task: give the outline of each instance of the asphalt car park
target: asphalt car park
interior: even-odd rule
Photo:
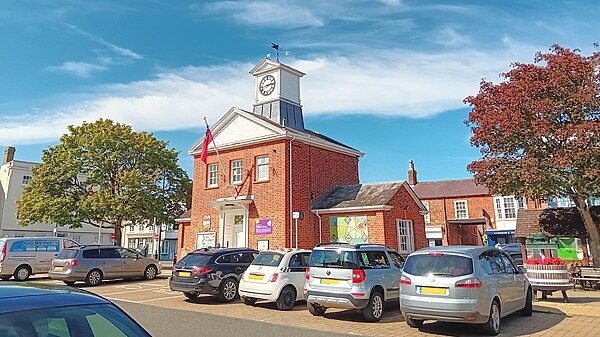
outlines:
[[[462,324],[426,322],[421,329],[413,329],[408,327],[401,316],[397,305],[391,304],[387,306],[381,321],[374,323],[365,322],[361,312],[355,310],[329,309],[323,317],[314,317],[307,311],[305,301],[299,301],[291,311],[279,311],[273,302],[259,302],[253,306],[245,305],[240,300],[230,303],[222,303],[216,296],[202,295],[193,300],[188,299],[179,292],[169,290],[168,280],[163,274],[158,279],[147,281],[107,281],[96,287],[78,286],[107,298],[118,304],[129,306],[153,306],[153,312],[166,311],[175,309],[233,317],[269,323],[292,326],[344,334],[379,336],[401,335],[406,336],[481,336],[480,332],[471,326]],[[530,335],[543,336],[547,332],[561,331],[561,321],[565,320],[565,316],[534,312],[533,317],[521,317],[517,314],[504,318],[500,336],[523,336]],[[38,282],[62,284],[62,282],[37,277],[33,282]],[[144,317],[134,317],[143,323]]]

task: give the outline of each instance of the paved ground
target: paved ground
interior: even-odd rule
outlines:
[[[470,325],[442,323],[426,323],[420,330],[409,328],[404,322],[398,310],[397,303],[389,305],[381,322],[375,323],[365,323],[360,312],[329,309],[324,317],[314,317],[309,314],[303,302],[299,303],[294,309],[288,312],[278,311],[272,303],[258,303],[255,307],[245,305],[239,302],[225,304],[218,302],[216,298],[209,296],[202,296],[195,301],[188,300],[179,293],[169,291],[167,276],[150,281],[118,282],[106,282],[101,286],[86,289],[101,295],[125,306],[129,304],[150,305],[156,307],[214,314],[281,325],[302,327],[323,331],[357,335],[382,336],[400,335],[405,336],[480,336],[479,331]],[[533,317],[522,317],[517,314],[503,319],[500,336],[563,336],[581,333],[590,336],[598,335],[600,330],[600,291],[589,291],[577,290],[568,292],[571,299],[570,303],[563,303],[559,292],[545,300],[536,301],[534,306],[535,310]],[[37,282],[61,283],[39,277]]]

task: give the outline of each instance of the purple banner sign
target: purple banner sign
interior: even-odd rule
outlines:
[[[264,220],[260,220],[255,223],[255,234],[259,235],[266,234],[272,234],[272,224],[271,219],[262,219]]]

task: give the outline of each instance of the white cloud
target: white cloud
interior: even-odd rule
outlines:
[[[99,65],[81,62],[68,61],[59,66],[51,66],[46,69],[53,71],[59,71],[63,72],[82,78],[89,78],[93,72],[105,70],[108,68]]]
[[[103,45],[122,57],[128,58],[129,59],[138,60],[143,58],[143,56],[131,50],[126,48],[120,47],[111,43],[80,28],[76,26],[69,24],[64,24],[73,30],[78,33],[99,44]]]
[[[385,4],[387,5],[391,5],[395,6],[403,4],[401,0],[380,0],[380,2]]]
[[[231,15],[238,23],[254,25],[265,26],[279,28],[320,27],[324,25],[324,20],[316,16],[307,8],[288,3],[279,3],[268,1],[223,1],[209,4],[200,8],[211,12]],[[198,5],[193,7],[199,9]]]
[[[450,27],[444,27],[437,32],[437,36],[434,38],[434,42],[445,46],[454,47],[460,47],[467,44],[468,40],[464,36],[459,34],[456,30]]]
[[[505,49],[484,52],[465,50],[437,54],[399,50],[383,51],[374,49],[368,54],[356,54],[351,57],[328,57],[289,61],[291,66],[306,73],[302,80],[302,101],[305,116],[321,114],[368,114],[415,118],[424,118],[441,112],[466,107],[461,101],[468,95],[477,94],[480,78],[498,79],[498,73],[506,71],[512,61],[530,62],[534,51],[540,49],[519,44],[514,50],[509,43]],[[53,108],[43,107],[26,116],[7,118],[0,117],[0,143],[27,144],[57,140],[66,130],[67,124],[79,125],[83,121],[94,121],[99,118],[107,118],[133,125],[136,130],[161,131],[203,127],[203,116],[212,124],[233,106],[251,111],[254,95],[254,80],[247,72],[254,66],[249,63],[234,63],[221,66],[205,67],[189,67],[172,70],[163,69],[155,79],[100,87],[84,96],[78,96],[72,103]]]

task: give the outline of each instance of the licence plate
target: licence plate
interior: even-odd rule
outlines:
[[[339,280],[336,279],[322,278],[320,282],[322,284],[339,284]]]
[[[64,267],[62,266],[55,266],[54,269],[54,271],[63,271]]]
[[[178,275],[181,277],[189,277],[191,276],[191,272],[181,271],[177,273],[179,274]]]
[[[253,274],[249,274],[249,279],[256,280],[262,280],[264,276],[263,275]]]
[[[441,295],[448,295],[448,288],[430,287],[422,287],[418,286],[417,289],[417,293],[422,294]]]

